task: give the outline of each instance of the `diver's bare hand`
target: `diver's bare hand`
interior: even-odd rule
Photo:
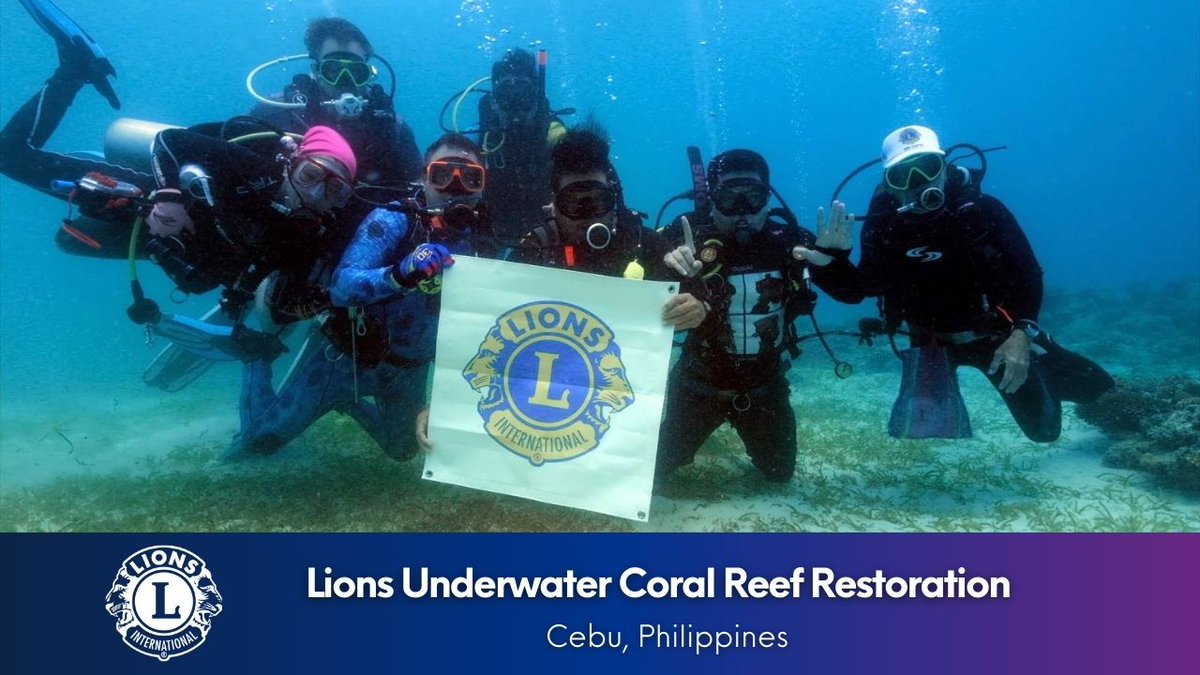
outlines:
[[[663,259],[666,265],[684,277],[693,277],[699,272],[702,266],[701,262],[695,259],[694,252],[687,247],[682,245],[666,254]]]
[[[1026,381],[1030,363],[1030,342],[1028,337],[1022,330],[1013,332],[996,350],[988,372],[989,376],[995,374],[1002,365],[1004,369],[1003,376],[997,387],[1001,392],[1011,394],[1016,392]]]
[[[846,214],[845,203],[835,200],[832,204],[828,221],[823,207],[817,208],[817,233],[816,246],[820,248],[849,251],[852,247],[854,214]],[[792,251],[793,257],[819,267],[827,266],[835,257],[826,253],[797,245]]]
[[[694,258],[696,252],[692,230],[688,218],[684,215],[681,219],[681,226],[684,236],[684,243],[664,256],[664,262],[675,271],[686,278],[694,276],[702,269],[702,263]]]
[[[433,445],[428,436],[429,414],[429,409],[427,408],[418,413],[416,419],[416,436],[418,444],[422,451],[428,453],[433,449]]]
[[[689,293],[685,293],[671,297],[664,306],[663,315],[664,323],[671,325],[677,330],[687,330],[700,325],[708,312],[704,303]]]
[[[819,206],[817,214],[817,233],[816,246],[823,248],[842,250],[851,250],[853,243],[853,232],[854,214],[848,213],[844,202],[834,200],[832,204],[828,221],[826,221],[824,209]]]

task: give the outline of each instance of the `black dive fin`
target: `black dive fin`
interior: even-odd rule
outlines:
[[[107,77],[116,77],[115,70],[96,41],[92,38],[69,17],[48,0],[19,0],[42,29],[54,39],[58,48],[61,65],[78,69],[78,76],[83,80],[91,83],[115,110],[121,108],[119,100]]]
[[[1046,354],[1037,357],[1037,361],[1051,391],[1063,401],[1082,403],[1090,403],[1115,387],[1115,381],[1105,369],[1089,359],[1063,347],[1044,331],[1033,341],[1046,350]]]

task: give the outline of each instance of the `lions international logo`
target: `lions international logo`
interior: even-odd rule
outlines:
[[[610,414],[626,409],[635,400],[613,331],[593,313],[572,304],[550,301],[529,303],[512,309],[499,317],[462,373],[464,378],[482,397],[477,408],[488,434],[505,448],[529,460],[534,465],[574,459],[596,448],[611,425]]]
[[[116,629],[128,646],[138,652],[165,661],[191,651],[203,643],[211,625],[211,619],[221,611],[223,600],[203,560],[188,550],[173,546],[152,546],[136,552],[122,563],[106,599],[106,609],[117,620]]]
[[[902,130],[900,133],[898,138],[901,143],[908,145],[912,144],[921,139],[921,134],[917,129],[909,127]]]

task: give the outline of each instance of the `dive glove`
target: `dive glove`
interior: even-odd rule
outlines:
[[[419,245],[399,262],[394,265],[391,272],[396,283],[407,288],[413,288],[420,282],[435,276],[445,268],[453,265],[454,260],[449,251],[444,245],[424,243]]]

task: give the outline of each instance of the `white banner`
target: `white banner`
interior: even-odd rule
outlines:
[[[462,256],[444,275],[429,430],[434,449],[426,458],[424,478],[644,521],[648,518],[655,460],[673,331],[661,321],[662,306],[678,287],[673,283],[638,281]]]

